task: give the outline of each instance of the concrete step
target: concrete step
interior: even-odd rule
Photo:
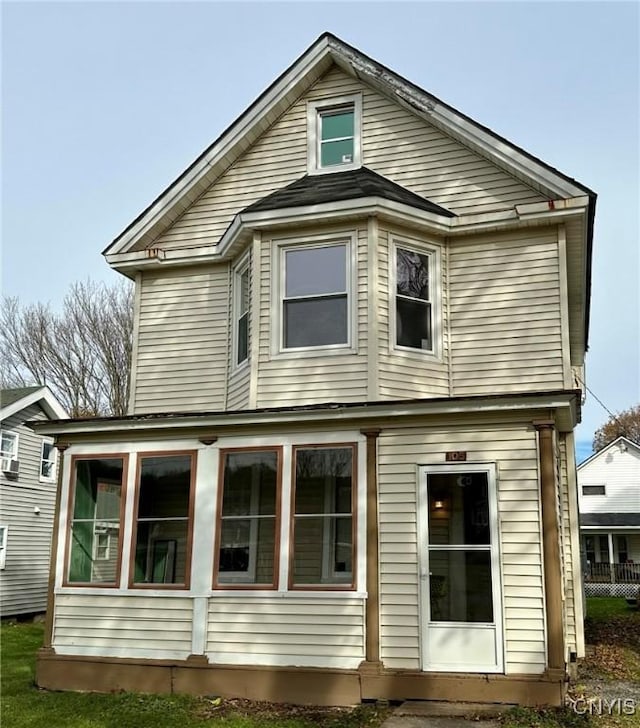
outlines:
[[[404,702],[394,710],[394,715],[424,717],[462,717],[482,719],[496,717],[515,706],[506,704],[461,702],[429,701],[410,701]]]

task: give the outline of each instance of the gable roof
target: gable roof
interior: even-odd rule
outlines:
[[[5,389],[0,390],[0,420],[4,420],[22,410],[34,404],[39,404],[50,419],[68,419],[68,415],[64,408],[47,386],[36,385],[28,387]]]
[[[253,212],[356,199],[362,197],[379,197],[406,204],[429,212],[447,217],[455,217],[454,213],[412,192],[365,167],[358,169],[322,175],[306,175],[281,189],[261,199],[245,208],[242,212]]]
[[[578,472],[588,464],[602,456],[617,445],[624,445],[627,449],[631,448],[638,454],[640,454],[640,444],[637,444],[624,436],[619,436],[603,448],[589,457],[577,466],[577,470]]]

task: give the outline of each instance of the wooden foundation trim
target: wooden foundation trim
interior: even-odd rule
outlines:
[[[560,555],[560,536],[559,532],[553,437],[554,433],[554,424],[550,421],[533,422],[538,434],[540,482],[542,513],[542,529],[546,619],[547,627],[547,657],[549,670],[565,671],[565,656],[562,595],[562,577]]]
[[[507,675],[425,673],[407,670],[347,670],[316,668],[219,665],[206,665],[200,660],[177,661],[144,659],[67,656],[43,648],[37,655],[36,680],[38,686],[45,689],[108,692],[123,691],[204,695],[306,705],[352,706],[366,700],[434,700],[468,702],[490,702],[528,706],[562,705],[565,697],[566,685],[563,673],[539,675]]]

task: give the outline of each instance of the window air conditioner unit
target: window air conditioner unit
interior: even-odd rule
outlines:
[[[11,458],[3,457],[0,464],[1,465],[1,469],[4,473],[17,474],[19,470],[19,461],[15,459]]]

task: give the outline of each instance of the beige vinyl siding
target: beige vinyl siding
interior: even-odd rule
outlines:
[[[538,483],[536,433],[529,424],[514,422],[510,424],[470,423],[436,427],[383,429],[379,443],[381,655],[385,667],[419,669],[419,600],[417,532],[417,465],[444,464],[444,452],[450,450],[466,450],[469,462],[496,462],[498,475],[497,490],[506,649],[506,673],[542,673],[545,667],[545,654],[540,512]]]
[[[557,229],[551,228],[491,237],[487,236],[451,241],[449,255],[449,294],[452,383],[454,396],[563,389],[563,367]]]
[[[55,606],[53,648],[63,654],[94,654],[106,656],[125,657],[147,656],[162,659],[170,653],[175,655],[179,653],[185,658],[191,653],[192,639],[192,598],[185,598],[153,596],[57,594]]]
[[[206,652],[211,663],[272,664],[284,665],[356,667],[364,657],[364,602],[360,598],[318,597],[292,597],[276,598],[245,596],[210,598],[209,604]]]
[[[229,289],[229,271],[227,263],[218,265],[164,270],[144,274],[141,281],[137,360],[136,365],[134,415],[155,412],[220,410],[224,407],[228,361]]]
[[[2,421],[2,430],[16,432],[18,436],[18,449],[19,471],[17,478],[8,477],[0,472],[0,524],[8,526],[5,569],[0,570],[0,613],[5,616],[45,611],[46,607],[49,561],[56,490],[56,481],[40,481],[41,454],[43,438],[24,425],[26,421],[48,419],[38,404],[34,404]]]
[[[261,250],[260,277],[261,281],[260,306],[258,382],[258,407],[309,404],[333,401],[342,402],[362,401],[367,398],[367,259],[367,234],[366,221],[356,231],[357,265],[357,292],[351,292],[351,305],[356,307],[357,331],[353,334],[357,345],[357,354],[335,354],[320,350],[317,356],[297,356],[272,354],[272,340],[275,317],[280,315],[280,300],[273,300],[275,273],[271,270],[273,255],[274,239],[263,238]],[[301,231],[298,237],[288,232],[287,243],[304,238],[309,231]],[[353,230],[331,228],[331,235],[350,234]]]
[[[362,163],[395,182],[459,214],[510,208],[517,203],[540,201],[545,198],[434,127],[420,117],[335,67],[334,67],[284,113],[260,139],[242,156],[166,231],[152,244],[157,247],[172,248],[215,244],[231,222],[235,214],[248,205],[300,178],[307,173],[307,101],[362,92]]]
[[[446,270],[444,248],[441,249],[440,262],[440,279],[432,282],[432,291],[438,291],[440,296],[441,326],[436,335],[439,339],[435,345],[440,348],[440,356],[394,350],[391,338],[392,317],[395,316],[395,291],[391,290],[390,281],[393,277],[393,272],[390,267],[393,263],[392,248],[392,241],[396,240],[401,247],[403,243],[414,249],[434,249],[434,244],[429,245],[424,241],[409,233],[381,228],[379,233],[378,252],[379,277],[378,300],[378,332],[379,362],[378,373],[380,397],[391,399],[447,396],[449,392],[449,382],[448,359],[449,355],[446,308]],[[440,314],[434,306],[434,315]]]
[[[570,512],[569,482],[567,470],[569,463],[566,440],[564,435],[558,434],[556,456],[558,478],[561,549],[561,557],[563,580],[564,614],[565,635],[567,655],[569,651],[577,651],[576,617],[575,606],[576,597],[575,592],[576,587],[574,571],[574,557],[572,545],[572,538]],[[578,576],[578,588],[580,588],[580,577]]]

